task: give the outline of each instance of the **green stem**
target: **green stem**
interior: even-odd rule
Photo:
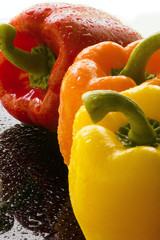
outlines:
[[[129,132],[128,137],[138,145],[152,145],[156,139],[156,134],[145,115],[141,108],[132,100],[129,98],[117,92],[109,90],[94,90],[96,91],[91,91],[84,94],[83,93],[82,99],[85,106],[93,122],[96,123],[103,119],[103,118],[107,113],[112,112],[121,112],[127,117],[129,122],[131,126],[131,128]]]
[[[122,71],[121,70],[120,75],[124,75],[129,77],[133,79],[137,84],[140,84],[146,80],[145,77],[145,72],[146,66],[150,58],[153,54],[155,52],[159,49],[160,49],[160,32],[157,33],[141,41],[135,48],[131,54],[129,59],[126,65]]]
[[[48,62],[48,57],[43,54],[39,53],[31,53],[27,52],[15,47],[13,43],[17,33],[16,28],[8,24],[1,24],[0,27],[0,48],[5,57],[14,65],[19,68],[30,73],[37,75],[47,75],[49,71]]]

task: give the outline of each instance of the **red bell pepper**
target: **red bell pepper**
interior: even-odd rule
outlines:
[[[93,8],[79,5],[74,5],[63,3],[47,3],[43,4],[38,4],[24,11],[10,21],[8,25],[0,25],[0,38],[1,40],[0,47],[3,53],[0,53],[0,97],[3,105],[10,114],[19,120],[26,123],[41,125],[53,131],[57,130],[58,117],[59,93],[62,79],[69,66],[73,63],[75,57],[82,49],[88,46],[99,42],[108,40],[116,42],[124,46],[131,42],[141,38],[140,34],[128,27],[123,25],[120,21],[104,12]]]

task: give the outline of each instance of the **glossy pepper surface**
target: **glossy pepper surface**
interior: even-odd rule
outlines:
[[[160,86],[142,85],[126,91],[121,94],[117,92],[104,90],[88,92],[83,95],[83,100],[86,107],[82,106],[76,115],[74,125],[74,137],[71,154],[71,159],[69,167],[69,188],[72,205],[75,215],[87,240],[104,240],[108,239],[117,240],[143,240],[141,239],[150,240],[154,239],[158,240],[160,235],[160,208],[159,204],[160,198],[160,130],[160,113],[159,109],[160,99]]]
[[[140,34],[125,26],[117,19],[99,10],[93,8],[80,5],[73,5],[65,3],[46,3],[42,4],[38,4],[24,11],[10,21],[9,24],[15,28],[15,30],[11,28],[2,26],[1,33],[1,50],[4,52],[0,54],[0,96],[3,105],[11,115],[23,122],[31,123],[41,125],[51,130],[55,131],[57,127],[59,98],[59,91],[62,79],[69,66],[72,64],[75,57],[82,49],[88,46],[102,41],[109,40],[122,44],[124,46],[133,41],[141,38]],[[33,48],[42,45],[47,47],[39,52],[36,48],[31,55],[25,52],[30,52]],[[48,77],[44,79],[40,80],[43,76]],[[9,61],[2,55],[4,54]],[[32,80],[36,75],[36,79]],[[23,49],[25,53],[21,51]]]
[[[116,43],[108,41],[96,44],[85,49],[80,52],[66,73],[61,86],[60,98],[59,115],[58,138],[61,152],[64,158],[65,163],[69,166],[70,153],[72,142],[72,127],[75,115],[82,103],[82,99],[81,97],[83,93],[91,90],[102,89],[111,89],[119,92],[128,89],[144,82],[147,84],[155,84],[160,85],[159,77],[160,69],[159,65],[160,59],[160,50],[156,50],[160,48],[160,34],[157,33],[143,40],[136,41],[124,47],[123,47]],[[120,70],[120,74],[114,76],[115,72],[111,75],[112,70]],[[145,81],[147,78],[146,72],[153,75],[148,74],[148,76],[155,79]],[[72,104],[73,100],[75,104]]]

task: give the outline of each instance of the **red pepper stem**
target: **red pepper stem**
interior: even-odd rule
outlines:
[[[131,126],[131,128],[128,135],[129,139],[133,141],[138,145],[151,145],[155,142],[156,138],[156,134],[153,128],[146,117],[143,111],[134,101],[127,97],[115,91],[109,90],[96,90],[94,91],[86,92],[82,97],[83,102],[93,122],[96,123],[103,119],[103,118],[107,113],[112,112],[121,112],[127,117],[129,122]]]
[[[13,43],[14,40],[17,34],[17,32],[16,28],[8,24],[1,24],[0,27],[0,48],[5,57],[14,65],[19,68],[30,73],[37,75],[47,75],[49,71],[48,62],[48,57],[43,54],[39,53],[31,53],[27,52],[15,47]]]
[[[160,32],[158,32],[143,40],[137,45],[131,54],[129,59],[126,65],[122,71],[121,70],[120,75],[124,75],[129,77],[133,79],[137,84],[140,84],[146,80],[145,75],[145,70],[148,62],[153,53],[160,49]]]

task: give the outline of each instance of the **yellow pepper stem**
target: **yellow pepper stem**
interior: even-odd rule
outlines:
[[[146,117],[142,109],[131,99],[115,91],[109,90],[94,90],[96,91],[91,91],[84,94],[83,93],[82,99],[85,106],[93,122],[96,123],[103,119],[107,113],[112,112],[121,112],[127,117],[130,124],[131,128],[128,134],[128,138],[132,141],[136,143],[136,145],[153,145],[156,139],[156,133]]]
[[[120,75],[124,75],[129,77],[133,79],[137,84],[140,84],[146,80],[145,74],[145,70],[148,62],[153,53],[160,49],[160,32],[158,32],[141,41],[135,48],[131,54],[129,59],[126,65],[122,71],[121,70]]]

